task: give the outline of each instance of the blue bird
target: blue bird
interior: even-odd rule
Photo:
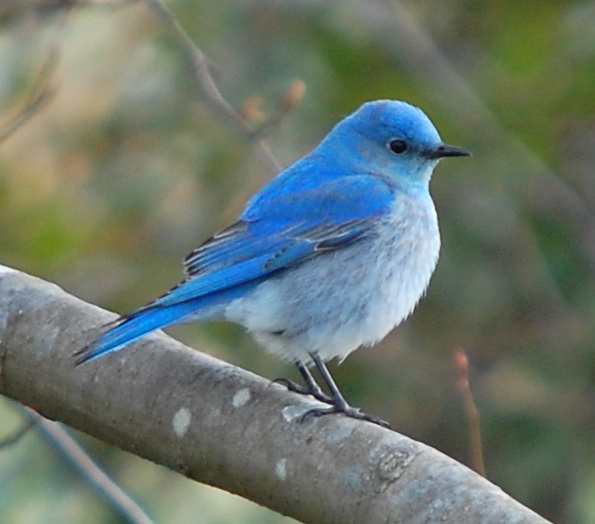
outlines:
[[[429,118],[419,109],[401,101],[380,100],[367,103],[336,125],[315,149],[276,177],[249,201],[239,220],[206,240],[184,260],[186,279],[163,296],[114,322],[97,340],[77,352],[78,364],[120,349],[152,331],[177,323],[223,319],[243,325],[267,350],[296,364],[306,386],[281,379],[290,390],[310,395],[330,405],[308,411],[312,415],[339,413],[381,424],[386,423],[347,404],[323,362],[335,358],[341,361],[358,347],[373,345],[409,316],[427,288],[438,259],[440,239],[437,216],[428,187],[433,171],[441,158],[470,155],[465,149],[444,144]],[[312,364],[318,369],[329,393],[323,392],[308,369]]]

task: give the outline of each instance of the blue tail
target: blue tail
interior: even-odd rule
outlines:
[[[230,301],[240,297],[259,283],[259,278],[217,293],[206,294],[198,297],[188,296],[186,281],[153,302],[105,326],[107,330],[96,340],[75,353],[76,365],[95,359],[108,353],[119,349],[153,331],[186,321],[204,321],[222,317],[224,312],[223,307]]]
[[[197,301],[187,301],[164,307],[156,306],[148,306],[116,321],[116,325],[108,330],[95,341],[75,353],[77,365],[92,360],[110,352],[115,351],[149,333],[181,321],[187,316],[197,311]]]

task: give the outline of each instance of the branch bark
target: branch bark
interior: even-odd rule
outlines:
[[[0,265],[0,393],[31,407],[48,418],[56,419],[118,447],[165,466],[198,481],[224,489],[307,523],[512,523],[545,524],[545,520],[472,471],[430,447],[384,428],[338,415],[300,420],[300,415],[315,403],[260,377],[190,349],[162,334],[153,335],[112,356],[75,368],[72,353],[90,338],[96,326],[114,318],[113,314],[79,300],[54,285]]]

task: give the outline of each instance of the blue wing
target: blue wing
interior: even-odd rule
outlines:
[[[186,280],[158,299],[121,319],[94,343],[82,349],[78,354],[79,363],[118,349],[152,331],[181,321],[190,315],[196,316],[200,310],[241,296],[246,290],[274,273],[287,269],[328,251],[338,249],[373,233],[374,222],[389,210],[393,199],[391,187],[381,178],[368,175],[354,175],[321,182],[318,186],[295,194],[280,194],[265,190],[252,200],[238,222],[214,235],[185,258]]]

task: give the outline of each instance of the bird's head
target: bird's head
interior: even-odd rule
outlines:
[[[379,100],[363,104],[358,110],[338,124],[329,135],[328,145],[335,150],[335,154],[358,168],[395,179],[403,183],[428,185],[433,169],[442,157],[471,155],[467,150],[443,143],[435,127],[423,111],[404,102],[388,100]]]

